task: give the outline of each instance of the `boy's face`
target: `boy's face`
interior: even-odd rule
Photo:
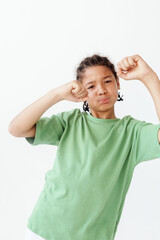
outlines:
[[[114,105],[117,100],[118,96],[118,89],[120,89],[119,79],[116,80],[113,74],[110,69],[105,66],[95,66],[87,68],[82,79],[82,83],[85,88],[87,89],[88,93],[88,97],[87,101],[92,115],[97,115],[93,113],[100,112],[108,112],[111,117],[114,115]],[[103,99],[107,99],[108,97],[108,100],[104,102],[99,100]]]

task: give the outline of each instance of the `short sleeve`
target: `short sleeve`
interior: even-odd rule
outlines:
[[[36,130],[35,137],[26,137],[27,142],[31,144],[32,145],[46,144],[50,145],[54,145],[58,146],[60,140],[65,128],[65,123],[63,120],[61,112],[60,114],[59,112],[56,116],[55,114],[50,117],[43,117],[38,120],[36,124]]]
[[[150,160],[160,158],[160,145],[158,139],[158,132],[160,128],[160,124],[154,124],[143,121],[136,120],[135,133],[133,145],[133,151],[135,159],[135,165],[139,164],[141,162]]]

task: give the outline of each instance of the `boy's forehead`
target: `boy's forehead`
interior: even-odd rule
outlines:
[[[98,78],[102,78],[106,76],[113,76],[113,73],[112,72],[108,67],[104,66],[92,66],[94,67],[90,67],[85,70],[83,77],[83,81],[86,81],[88,79],[96,80]]]

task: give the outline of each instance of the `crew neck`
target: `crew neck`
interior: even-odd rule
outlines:
[[[108,122],[106,123],[111,122],[111,123],[121,120],[120,118],[110,119],[105,119],[97,118],[93,116],[92,115],[87,113],[88,112],[84,112],[85,116],[89,119],[95,122],[101,123],[104,122]]]

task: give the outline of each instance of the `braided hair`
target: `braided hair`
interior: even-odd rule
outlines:
[[[88,67],[95,66],[105,66],[110,69],[114,76],[117,82],[118,77],[116,72],[114,64],[109,60],[109,58],[103,56],[97,55],[99,54],[95,54],[89,57],[84,58],[80,63],[76,70],[76,80],[81,81],[84,75],[85,71]],[[87,102],[85,101],[83,105],[83,109],[84,111],[88,111],[90,114],[90,110]],[[118,97],[117,101],[123,101],[123,96],[124,95],[120,96],[120,93],[118,93]]]

